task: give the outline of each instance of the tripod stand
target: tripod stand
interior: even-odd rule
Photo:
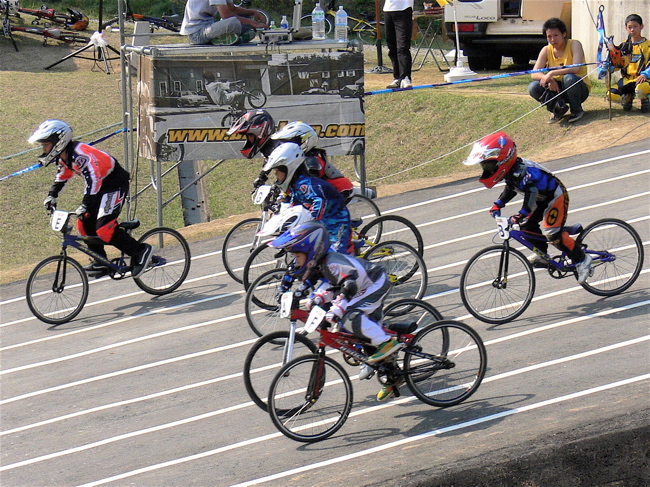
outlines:
[[[120,52],[108,44],[104,38],[102,32],[103,0],[99,0],[99,30],[92,35],[89,43],[85,46],[65,56],[58,61],[44,68],[47,70],[71,58],[76,57],[82,59],[86,59],[94,61],[94,66],[97,66],[107,74],[111,74],[111,67],[108,61],[120,59]],[[80,54],[92,48],[92,57],[85,57]],[[113,52],[118,57],[109,57],[107,49]]]
[[[76,58],[93,60],[95,66],[99,66],[99,68],[107,74],[111,74],[111,68],[109,64],[110,60],[120,59],[119,52],[105,41],[101,32],[95,32],[91,37],[90,42],[85,46],[65,56],[58,61],[44,68],[47,70],[73,57],[78,57]],[[90,49],[92,49],[92,57],[81,56],[80,54]],[[116,57],[109,57],[107,49],[118,55]],[[103,62],[103,66],[99,64]]]

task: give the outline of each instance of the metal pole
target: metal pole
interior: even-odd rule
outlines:
[[[118,0],[118,21],[120,36],[120,85],[123,115],[122,118],[122,125],[124,130],[123,135],[123,149],[124,167],[129,173],[132,169],[131,167],[129,139],[133,134],[129,134],[130,128],[130,113],[127,99],[127,59],[125,51],[124,16],[124,5],[122,0]],[[127,198],[126,207],[127,213],[127,217],[131,219],[131,211],[130,198]]]

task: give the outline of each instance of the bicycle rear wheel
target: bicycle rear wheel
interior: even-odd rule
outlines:
[[[408,387],[418,399],[427,404],[438,407],[447,407],[459,404],[471,396],[479,387],[485,375],[487,364],[487,355],[485,347],[479,335],[469,326],[460,322],[448,320],[433,324],[419,331],[409,346],[405,349],[404,370]]]
[[[142,275],[134,279],[137,286],[147,293],[155,295],[164,295],[175,291],[183,283],[189,272],[191,264],[191,256],[189,246],[183,236],[175,230],[163,227],[150,229],[139,239],[139,243],[146,243],[154,246],[155,250],[149,266]]]
[[[247,97],[249,103],[252,108],[259,108],[263,107],[266,103],[267,99],[267,95],[261,90],[257,89],[251,89]]]
[[[248,290],[252,282],[267,271],[282,267],[285,268],[288,264],[288,254],[284,254],[284,257],[275,257],[281,250],[269,246],[267,241],[257,247],[249,256],[244,267],[242,275],[242,281],[245,289]]]
[[[406,218],[396,215],[383,215],[373,220],[363,227],[359,233],[358,238],[366,239],[366,247],[361,249],[362,253],[371,246],[386,240],[397,240],[410,245],[423,257],[424,247],[423,239],[420,232],[414,224]]]
[[[638,234],[631,225],[621,220],[615,219],[603,219],[590,224],[579,236],[577,244],[581,243],[587,245],[586,252],[593,257],[592,266],[593,273],[581,287],[598,296],[613,296],[626,290],[635,282],[641,271],[644,258],[643,244]]]
[[[268,409],[274,425],[286,436],[296,441],[305,442],[314,442],[324,440],[339,430],[347,420],[353,404],[353,393],[351,381],[342,366],[332,359],[323,355],[315,354],[296,358],[282,367],[271,383],[268,399]]]
[[[259,230],[262,220],[261,218],[249,218],[238,223],[230,229],[224,240],[222,248],[222,261],[227,272],[237,283],[243,283],[243,268],[248,258],[255,247],[256,234]]]
[[[40,262],[31,273],[27,281],[26,290],[26,300],[29,308],[36,318],[46,323],[56,325],[65,323],[76,317],[81,311],[86,303],[89,292],[88,279],[81,265],[74,259],[60,255],[49,257]]]
[[[261,337],[270,332],[277,331],[286,326],[287,318],[280,318],[280,307],[277,301],[276,296],[283,277],[287,269],[285,268],[272,269],[264,273],[255,280],[246,293],[245,302],[245,313],[247,321],[249,325],[256,335]]]
[[[359,38],[364,44],[375,45],[377,40],[377,21],[369,21],[367,22],[361,23],[356,31]],[[381,38],[385,40],[385,31],[384,22],[380,22]]]
[[[392,285],[389,293],[385,301],[386,305],[407,297],[419,299],[423,297],[426,291],[428,282],[428,275],[425,263],[421,256],[412,246],[400,241],[386,241],[378,244],[371,248],[362,258],[379,265],[385,270]]]
[[[290,333],[287,329],[273,332],[265,335],[258,340],[249,351],[245,359],[243,373],[245,387],[252,401],[264,411],[268,411],[266,395],[269,390],[270,384],[280,368],[294,358],[309,354],[315,354],[318,350],[317,345],[304,335],[299,333],[295,333],[295,339],[290,350],[288,340]]]
[[[532,268],[523,254],[518,250],[510,248],[507,252],[502,245],[498,245],[485,248],[473,256],[467,263],[461,275],[460,288],[461,299],[469,312],[478,319],[484,322],[494,324],[503,324],[515,319],[527,309],[533,297],[535,289],[535,276]],[[507,259],[507,272],[504,266]]]

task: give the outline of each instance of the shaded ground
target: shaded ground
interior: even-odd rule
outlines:
[[[459,464],[450,465],[446,471],[421,470],[406,478],[395,479],[392,485],[402,487],[615,487],[650,487],[650,428],[647,411],[640,414],[628,414],[601,423],[589,424],[547,437],[538,438],[533,442],[506,449],[497,450],[486,456],[470,458]]]

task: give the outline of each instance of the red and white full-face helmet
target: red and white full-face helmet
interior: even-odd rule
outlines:
[[[507,135],[503,132],[498,132],[487,136],[475,143],[469,156],[464,162],[465,165],[473,165],[480,164],[483,170],[483,172],[479,179],[487,188],[491,188],[505,177],[514,165],[517,159],[517,150],[514,141]]]
[[[227,135],[240,134],[245,134],[247,140],[244,146],[240,151],[243,156],[249,159],[253,158],[262,148],[268,141],[275,128],[274,120],[268,112],[264,110],[253,110],[248,112],[234,122],[230,129],[227,131]]]

